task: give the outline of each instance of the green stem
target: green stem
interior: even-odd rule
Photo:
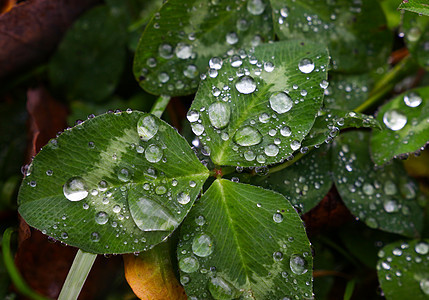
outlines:
[[[329,247],[330,247],[335,250],[339,253],[345,258],[359,268],[361,268],[361,265],[353,256],[349,255],[348,251],[347,251],[338,245],[330,239],[326,237],[321,236],[320,238],[319,236],[319,241]]]
[[[3,234],[2,246],[3,258],[6,269],[14,285],[19,292],[21,294],[31,299],[36,300],[46,300],[48,299],[40,295],[31,289],[27,284],[20,274],[14,263],[13,256],[11,250],[11,237],[14,231],[14,228],[7,228]]]
[[[365,112],[365,111],[374,106],[381,101],[385,99],[383,98],[393,89],[394,85],[395,84],[390,83],[383,88],[375,94],[371,96],[363,103],[355,109],[353,111],[361,113]]]
[[[171,98],[170,96],[162,95],[156,100],[156,101],[151,110],[150,113],[158,117],[159,118],[161,117],[169,102]]]
[[[80,248],[76,255],[70,270],[68,274],[59,296],[58,300],[66,300],[77,299],[81,290],[90,271],[97,256],[97,254],[83,252]]]
[[[285,162],[274,167],[269,169],[269,174],[275,173],[280,171],[288,167],[293,164],[297,161],[303,157],[313,149],[313,147],[312,147],[305,153],[301,153],[301,152],[295,155],[293,159]]]

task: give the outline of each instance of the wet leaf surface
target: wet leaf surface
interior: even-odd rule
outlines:
[[[381,165],[392,160],[395,157],[417,151],[425,146],[429,141],[429,86],[408,91],[398,96],[387,103],[380,108],[377,114],[377,119],[383,127],[383,131],[373,131],[371,138],[371,156],[375,163]]]
[[[257,299],[309,298],[312,294],[312,260],[310,246],[300,219],[294,209],[284,197],[277,193],[248,185],[236,183],[223,179],[217,179],[197,203],[186,219],[181,230],[181,238],[177,252],[182,283],[189,297],[195,296],[207,299],[227,299],[246,298]]]
[[[344,133],[335,141],[332,153],[333,173],[335,184],[344,202],[353,214],[364,222],[370,227],[410,237],[418,236],[422,228],[422,209],[416,201],[416,197],[419,192],[418,186],[406,173],[400,162],[396,161],[382,168],[375,166],[371,161],[368,147],[369,133],[357,131]]]
[[[19,197],[19,211],[29,224],[47,234],[66,243],[94,253],[125,253],[145,250],[167,238],[186,216],[208,175],[207,169],[199,162],[185,140],[169,125],[149,114],[128,111],[123,113],[107,114],[88,120],[65,132],[56,139],[50,141],[34,159],[21,186]]]
[[[280,162],[300,148],[303,139],[312,127],[316,114],[322,103],[323,91],[319,84],[325,80],[328,60],[326,49],[315,44],[306,42],[290,41],[262,45],[248,51],[242,58],[233,56],[218,63],[219,67],[215,75],[209,75],[202,82],[188,114],[193,132],[199,137],[214,163],[220,165],[231,165],[250,166],[267,165]]]
[[[226,53],[237,52],[238,49],[251,47],[267,41],[273,38],[271,14],[270,6],[265,1],[215,1],[195,0],[191,1],[173,0],[164,4],[160,11],[156,13],[146,28],[137,48],[134,64],[134,75],[144,89],[149,92],[157,95],[166,94],[175,96],[193,94],[196,90],[200,80],[200,74],[205,73],[209,66],[208,62],[213,57],[221,57]],[[217,72],[217,67],[210,64],[210,68]]]
[[[413,240],[406,242],[396,242],[388,245],[379,251],[379,260],[377,264],[378,276],[381,287],[387,300],[397,300],[409,298],[412,294],[412,298],[418,300],[428,299],[429,295],[429,239],[423,240]]]
[[[421,0],[403,0],[401,4],[399,5],[398,9],[401,9],[416,13],[420,15],[424,15],[429,16],[429,5],[427,1]]]

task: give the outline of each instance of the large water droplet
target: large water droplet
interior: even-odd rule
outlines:
[[[230,113],[230,108],[228,104],[223,102],[216,102],[211,105],[208,109],[208,113],[210,122],[215,128],[220,129],[221,129],[227,126],[230,120],[231,112]]]
[[[274,144],[270,144],[266,146],[265,145],[264,151],[266,155],[272,157],[276,156],[279,152],[279,148],[275,145]]]
[[[176,56],[181,59],[187,59],[191,57],[192,55],[192,48],[190,45],[183,43],[178,43],[175,50]]]
[[[151,115],[146,115],[148,116],[141,117],[137,123],[137,130],[140,137],[143,141],[147,141],[154,137],[158,131],[159,127],[157,123],[155,118]]]
[[[427,243],[423,242],[420,242],[415,245],[415,249],[416,253],[423,255],[425,255],[429,253],[429,245]]]
[[[103,211],[98,212],[95,216],[95,220],[97,224],[103,225],[107,223],[109,219],[109,217],[107,213]]]
[[[299,141],[295,140],[291,142],[290,146],[293,151],[294,151],[298,150],[301,146],[301,143]]]
[[[419,106],[422,102],[422,98],[421,97],[418,93],[414,92],[410,92],[409,94],[405,95],[403,99],[406,105],[410,107],[415,107]]]
[[[262,134],[255,128],[251,126],[246,126],[239,128],[236,132],[234,136],[234,142],[241,146],[251,146],[259,144],[262,140]]]
[[[179,261],[178,263],[179,267],[183,272],[188,273],[192,273],[198,270],[199,268],[199,264],[198,259],[192,256],[188,256],[190,257],[182,257]]]
[[[292,108],[293,102],[289,95],[283,92],[279,92],[271,95],[269,99],[270,105],[272,109],[276,112],[280,114],[284,113],[288,111]]]
[[[169,210],[160,204],[153,200],[148,197],[141,197],[135,201],[133,197],[128,199],[131,215],[138,228],[144,231],[170,231],[174,229],[178,224],[177,220],[173,217]]]
[[[259,15],[263,13],[266,5],[263,0],[249,0],[247,3],[247,9],[250,14],[255,15]]]
[[[219,276],[216,276],[211,278],[208,284],[209,289],[210,293],[214,299],[221,300],[229,300],[236,299],[238,295],[238,290],[229,282],[223,278]]]
[[[212,57],[209,61],[209,65],[211,69],[213,69],[217,70],[221,69],[223,63],[221,58],[219,57]]]
[[[253,93],[256,89],[256,83],[252,77],[245,75],[247,76],[240,77],[236,83],[235,86],[237,90],[238,91],[243,94],[248,94]]]
[[[199,117],[199,113],[198,112],[194,110],[190,110],[187,114],[187,118],[189,122],[194,122],[198,121]]]
[[[306,74],[310,73],[314,70],[315,66],[312,60],[307,58],[304,58],[299,62],[298,67],[301,72]]]
[[[88,195],[89,193],[84,180],[80,177],[72,177],[64,184],[63,189],[64,196],[69,200],[72,201],[79,201],[85,199]]]
[[[407,117],[398,111],[393,109],[385,112],[383,116],[383,121],[386,126],[390,129],[394,131],[400,130],[401,129],[406,125],[407,121]]]
[[[209,235],[202,233],[201,233],[194,237],[192,245],[192,250],[194,254],[200,257],[206,257],[210,255],[213,251],[213,244],[212,240]]]
[[[177,195],[177,202],[183,205],[185,205],[190,202],[190,195],[184,192],[182,192]]]
[[[384,202],[384,208],[387,213],[393,213],[398,211],[399,209],[397,202],[394,200],[388,200]]]
[[[144,154],[146,159],[150,162],[152,163],[156,163],[158,162],[162,159],[163,155],[163,151],[159,146],[155,145],[149,145],[151,146],[147,147]]]
[[[305,259],[298,255],[295,254],[291,256],[290,261],[290,266],[291,270],[294,274],[301,275],[307,272],[308,271],[307,267],[307,263]]]

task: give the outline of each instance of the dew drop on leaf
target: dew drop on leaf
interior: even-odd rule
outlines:
[[[211,69],[213,69],[217,70],[221,69],[223,63],[221,58],[217,57],[212,57],[209,61],[209,65]]]
[[[251,146],[259,144],[262,140],[262,134],[255,128],[251,126],[245,126],[238,129],[234,136],[234,142],[241,146]]]
[[[146,115],[148,116],[141,117],[137,123],[137,130],[140,137],[143,141],[148,141],[155,136],[158,131],[159,127],[156,121],[155,117],[154,117],[150,115]]]
[[[196,136],[200,136],[204,131],[205,129],[203,125],[199,123],[192,123],[191,126],[191,128],[193,132]]]
[[[293,151],[294,151],[298,150],[301,146],[301,143],[299,141],[295,140],[291,142],[290,146]]]
[[[275,213],[273,216],[273,218],[274,222],[279,223],[281,223],[283,220],[283,215],[280,213]]]
[[[163,58],[168,59],[172,58],[173,54],[173,47],[169,44],[161,44],[158,49],[159,56]]]
[[[254,79],[250,76],[246,75],[247,76],[240,77],[236,83],[235,86],[238,92],[242,93],[243,94],[248,94],[253,93],[256,89],[256,83]]]
[[[279,92],[271,95],[269,99],[270,105],[272,109],[276,112],[280,114],[287,112],[292,108],[293,102],[289,95],[283,92]]]
[[[276,261],[282,261],[283,259],[283,253],[279,251],[275,252],[273,254],[273,259]]]
[[[98,232],[92,232],[91,235],[91,241],[94,242],[99,242],[100,240],[100,236]]]
[[[422,102],[422,98],[421,97],[418,93],[414,92],[410,92],[409,94],[405,95],[403,99],[405,104],[410,107],[415,107],[419,106]]]
[[[415,249],[416,253],[423,255],[425,255],[429,253],[429,245],[427,243],[423,242],[420,242],[415,245]]]
[[[144,154],[146,159],[150,162],[152,163],[156,163],[160,161],[162,159],[163,155],[163,151],[159,146],[155,145],[150,145],[150,146],[146,148],[146,150]]]
[[[180,59],[187,59],[191,57],[192,55],[192,48],[190,45],[183,43],[178,43],[175,50],[176,56]]]
[[[168,231],[172,230],[177,226],[178,222],[165,207],[153,200],[148,197],[140,197],[137,202],[132,202],[129,204],[132,217],[138,228],[144,231]]]
[[[124,168],[123,168],[119,170],[117,176],[118,174],[118,179],[123,182],[127,182],[130,181],[131,177],[132,177],[130,171],[128,169]]]
[[[217,129],[221,129],[226,127],[229,123],[231,114],[229,105],[227,103],[221,102],[216,102],[211,105],[208,109],[209,120],[213,127]]]
[[[198,76],[199,73],[197,68],[196,66],[191,64],[192,65],[188,65],[184,70],[183,73],[185,77],[192,79]]]
[[[276,145],[272,144],[268,144],[270,145],[265,146],[264,151],[267,156],[274,157],[279,153],[279,149]]]
[[[198,121],[199,117],[199,113],[198,112],[194,110],[190,110],[189,112],[188,110],[187,117],[188,121],[192,123],[193,122],[194,122]]]
[[[280,133],[282,136],[287,137],[291,135],[291,131],[290,127],[286,126],[285,126],[281,128]]]
[[[300,256],[296,254],[295,254],[290,257],[290,268],[293,273],[297,275],[301,275],[307,272],[308,271],[307,267],[307,263],[305,259]]]
[[[184,192],[182,192],[177,195],[177,202],[183,205],[184,205],[188,203],[189,203],[190,199],[190,195]]]
[[[179,261],[178,263],[179,267],[183,272],[188,273],[192,273],[198,270],[199,268],[199,264],[198,260],[194,257],[193,256],[190,256],[186,257],[182,257]]]
[[[394,109],[385,112],[383,116],[383,121],[387,128],[388,128],[394,131],[397,131],[401,129],[406,125],[407,121],[407,117],[398,111]]]
[[[233,45],[237,43],[239,39],[238,35],[236,34],[238,33],[233,32],[229,32],[226,36],[226,41],[229,45]]]
[[[107,223],[109,218],[108,214],[106,212],[102,211],[101,211],[97,213],[96,212],[95,219],[96,223],[100,225],[103,225]]]
[[[421,281],[420,279],[419,285],[424,294],[429,296],[429,279],[422,279]]]
[[[244,152],[244,158],[248,161],[253,161],[256,157],[256,156],[253,151],[249,150],[249,151]]]
[[[301,72],[306,74],[310,73],[314,70],[315,66],[312,60],[307,58],[304,58],[299,62],[298,67]]]
[[[265,4],[263,0],[249,0],[247,3],[247,9],[250,14],[255,15],[260,15],[264,12],[266,4]]]
[[[388,213],[393,213],[398,211],[399,209],[397,202],[394,200],[388,200],[384,202],[383,207],[384,205],[384,210]]]
[[[222,276],[217,276],[211,278],[208,284],[209,289],[210,293],[214,299],[236,299],[236,297],[238,293],[237,289],[229,282],[221,277]]]
[[[208,235],[204,233],[200,233],[194,237],[192,245],[192,250],[194,254],[200,257],[206,257],[210,255],[213,251],[213,242],[209,235]]]
[[[89,193],[87,189],[85,181],[80,177],[72,177],[64,184],[63,189],[64,196],[69,200],[72,201],[79,201],[85,199],[88,195]]]

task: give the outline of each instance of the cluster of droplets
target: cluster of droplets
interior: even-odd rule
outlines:
[[[396,247],[389,246],[379,251],[378,255],[379,257],[379,261],[377,267],[379,274],[387,282],[394,283],[401,287],[410,279],[403,278],[410,274],[414,274],[413,279],[417,281],[414,286],[419,288],[422,294],[429,297],[429,277],[427,272],[420,273],[416,270],[424,270],[429,268],[429,243],[426,241],[412,241],[408,243],[406,242],[397,245]]]

